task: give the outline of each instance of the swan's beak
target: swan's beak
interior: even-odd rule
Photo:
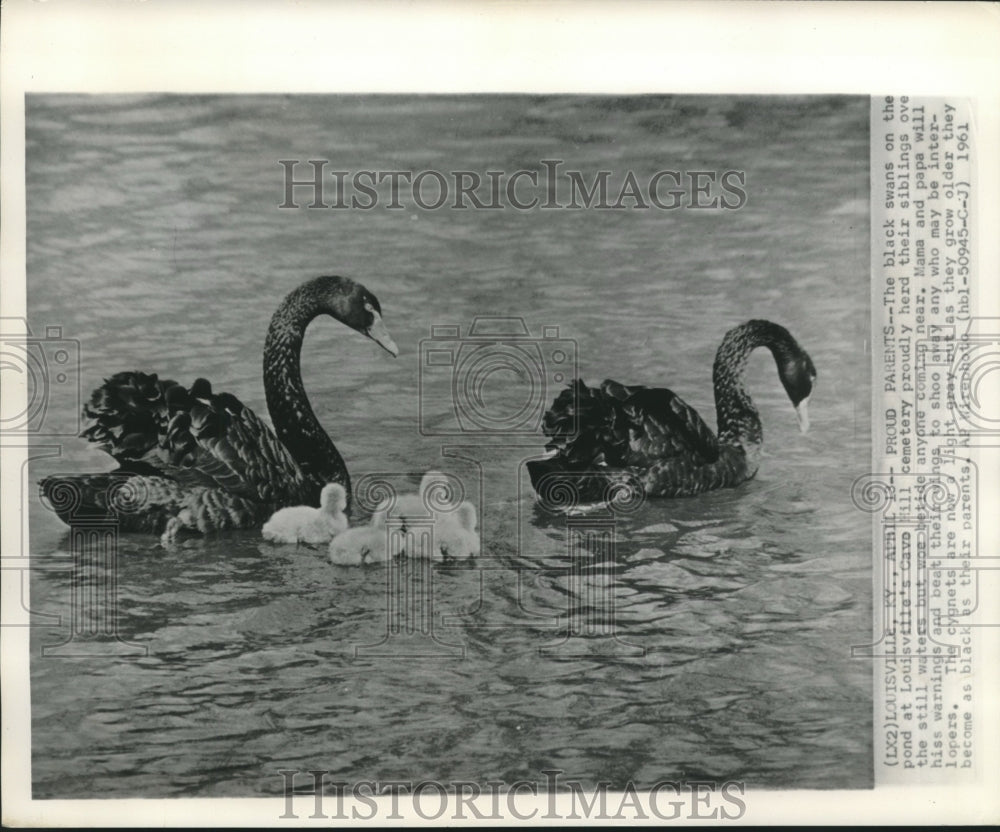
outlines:
[[[394,341],[388,332],[380,316],[376,311],[373,322],[366,332],[369,337],[381,346],[394,357],[398,356],[398,349]]]
[[[798,404],[795,409],[799,424],[800,430],[803,433],[808,432],[810,426],[807,406],[809,398],[808,396]]]

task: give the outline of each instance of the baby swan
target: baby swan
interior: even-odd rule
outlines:
[[[477,528],[477,514],[474,505],[467,501],[461,504],[454,513],[439,515],[435,523],[434,538],[436,551],[445,559],[464,559],[478,557],[480,553],[480,538]]]
[[[383,563],[396,557],[425,558],[436,561],[477,557],[480,551],[476,509],[471,502],[466,501],[456,505],[447,501],[436,501],[428,496],[431,488],[448,487],[446,475],[433,471],[424,474],[417,494],[400,495],[383,503],[372,516],[369,525],[352,528],[337,535],[329,545],[330,560],[336,565],[358,565],[370,563]],[[432,508],[433,502],[439,502],[440,508]]]
[[[448,476],[436,471],[430,471],[423,476],[417,494],[398,496],[388,510],[379,510],[372,516],[371,525],[384,527],[390,518],[403,534],[394,537],[393,554],[403,554],[412,558],[426,557],[436,561],[444,559],[463,559],[479,556],[480,550],[476,508],[468,500],[457,504],[449,487]],[[438,489],[436,496],[431,493],[432,489]]]
[[[277,543],[304,543],[314,545],[326,544],[335,536],[348,528],[348,522],[344,512],[346,508],[346,492],[342,485],[332,482],[322,489],[319,508],[304,506],[287,507],[275,512],[264,525],[262,531],[264,539]]]
[[[329,548],[330,559],[333,564],[345,566],[372,563],[383,563],[389,560],[386,528],[365,525],[348,529],[338,534],[331,542]]]

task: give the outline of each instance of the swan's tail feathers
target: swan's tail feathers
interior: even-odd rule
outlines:
[[[224,435],[231,424],[246,408],[236,397],[226,393],[212,394],[210,382],[200,377],[189,389],[171,380],[159,379],[156,374],[129,371],[115,374],[93,392],[83,411],[90,424],[81,434],[117,459],[139,459],[158,450],[167,451],[172,462],[182,465],[195,449],[199,437],[207,438]]]
[[[169,519],[177,513],[180,507],[180,492],[175,483],[158,476],[120,469],[109,473],[49,476],[41,480],[39,488],[45,503],[67,525],[104,520],[116,523],[121,531],[160,533]]]
[[[322,484],[308,479],[272,430],[230,393],[213,393],[210,382],[199,377],[188,389],[175,382],[140,372],[119,372],[94,391],[83,412],[89,423],[82,435],[130,469],[140,463],[187,488],[221,489],[236,496],[264,503],[317,505]]]
[[[543,418],[543,431],[549,440],[545,448],[556,453],[562,464],[569,469],[582,470],[624,464],[629,440],[628,423],[619,401],[606,393],[604,389],[588,387],[583,381],[577,379],[559,394]]]
[[[542,428],[545,435],[551,439],[550,447],[570,439],[579,432],[592,400],[594,391],[586,386],[582,380],[574,379],[567,388],[561,391],[543,417]]]
[[[191,423],[190,409],[194,401],[186,389],[172,380],[158,379],[156,374],[129,371],[115,374],[94,390],[89,401],[84,405],[83,414],[90,424],[80,434],[116,459],[123,460],[140,460],[158,449],[170,448],[174,455],[182,458],[187,438],[186,433]]]

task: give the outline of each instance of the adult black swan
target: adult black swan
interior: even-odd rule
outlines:
[[[803,433],[808,429],[807,403],[817,374],[811,359],[784,327],[765,320],[752,320],[728,331],[719,347],[713,369],[718,431],[717,437],[694,409],[669,389],[627,386],[607,379],[599,388],[590,388],[578,379],[558,396],[542,421],[551,456],[527,463],[532,484],[544,502],[565,503],[569,491],[573,502],[592,503],[623,499],[619,489],[642,489],[647,496],[680,497],[737,485],[756,475],[763,435],[759,415],[744,386],[744,373],[749,355],[756,347],[769,347],[775,359],[780,380],[795,407]]]
[[[121,530],[163,533],[164,542],[173,540],[182,529],[204,532],[260,526],[275,509],[291,505],[319,505],[320,492],[327,483],[341,483],[350,497],[350,478],[341,455],[316,418],[304,390],[300,368],[300,352],[306,328],[315,317],[326,314],[377,342],[395,357],[398,349],[382,323],[379,300],[361,284],[343,277],[325,276],[307,281],[285,297],[271,319],[264,347],[263,372],[266,400],[274,431],[231,393],[214,393],[209,382],[199,378],[188,388],[153,374],[129,371],[116,374],[95,390],[82,411],[89,424],[80,435],[110,454],[121,467],[108,473],[48,477],[41,482],[41,491],[61,519],[115,513]]]

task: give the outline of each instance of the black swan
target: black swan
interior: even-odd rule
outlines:
[[[578,379],[558,395],[542,422],[550,456],[527,463],[532,484],[541,498],[557,504],[570,500],[575,503],[613,502],[624,498],[620,489],[642,490],[647,496],[680,497],[737,485],[756,475],[763,435],[759,416],[744,385],[743,377],[749,355],[756,347],[769,347],[775,359],[780,380],[795,407],[802,432],[808,430],[807,404],[817,374],[811,359],[784,327],[765,320],[752,320],[728,331],[717,352],[712,371],[719,433],[717,437],[694,409],[669,389],[628,386],[607,379],[599,388],[590,388]]]
[[[395,357],[397,348],[382,322],[380,302],[363,285],[339,276],[321,276],[304,283],[285,297],[271,319],[264,347],[263,374],[267,405],[275,431],[230,393],[213,393],[208,381],[198,378],[190,388],[143,372],[119,372],[94,391],[82,411],[89,424],[80,435],[113,456],[121,467],[108,473],[51,476],[39,483],[42,493],[64,523],[83,516],[116,514],[120,530],[163,533],[164,542],[173,540],[182,529],[204,532],[258,527],[278,508],[294,505],[319,505],[321,491],[328,483],[339,483],[350,500],[350,478],[342,457],[314,415],[302,383],[299,356],[306,328],[315,317],[326,314],[375,341]]]

